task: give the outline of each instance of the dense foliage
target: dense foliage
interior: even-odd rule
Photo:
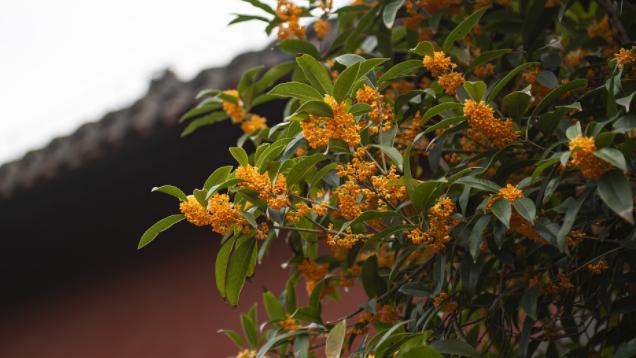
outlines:
[[[215,266],[216,287],[229,304],[236,304],[246,278],[258,274],[255,269],[274,240],[287,242],[295,254],[286,262],[290,275],[284,292],[263,294],[268,320],[258,322],[255,307],[240,317],[245,338],[232,330],[225,333],[240,346],[238,357],[284,356],[371,357],[509,356],[629,357],[636,353],[636,232],[633,220],[636,117],[631,107],[636,91],[636,52],[630,39],[636,35],[636,5],[614,0],[402,0],[358,1],[335,10],[329,0],[301,4],[280,0],[275,8],[256,0],[244,0],[254,5],[260,15],[238,15],[233,22],[264,21],[268,32],[278,33],[278,49],[296,56],[292,62],[246,71],[236,88],[201,92],[199,105],[184,115],[187,135],[201,126],[228,119],[240,125],[245,134],[230,151],[239,165],[217,168],[200,188],[187,195],[172,185],[154,189],[178,197],[180,213],[160,220],[143,235],[138,247],[144,247],[162,231],[183,220],[223,235]],[[347,288],[360,284],[369,298],[356,311],[336,321],[324,321],[320,306],[325,299],[347,300]],[[251,112],[266,101],[289,99],[280,122],[268,128],[267,119]],[[307,302],[295,297],[301,288],[307,292]]]

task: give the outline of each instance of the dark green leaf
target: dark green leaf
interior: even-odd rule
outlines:
[[[175,186],[169,185],[165,185],[158,187],[154,187],[151,191],[153,192],[158,191],[156,192],[161,192],[172,196],[177,198],[181,201],[183,201],[187,200],[187,198],[185,194],[182,190]]]
[[[321,100],[312,100],[304,103],[298,108],[297,113],[305,113],[315,115],[321,117],[333,117],[333,112],[331,108],[328,104]]]
[[[536,208],[534,203],[531,199],[527,198],[522,198],[514,201],[513,205],[516,211],[531,224],[534,224],[536,213]]]
[[[204,184],[203,189],[207,190],[216,185],[220,184],[225,181],[231,172],[233,168],[232,166],[224,166],[216,169],[207,179]]]
[[[484,237],[484,231],[490,221],[491,216],[481,216],[477,221],[473,227],[470,234],[469,239],[469,251],[475,263],[479,256],[482,242]]]
[[[268,94],[273,95],[285,97],[291,97],[296,98],[302,101],[310,101],[312,100],[323,101],[323,97],[320,92],[319,92],[311,86],[300,82],[286,82],[288,83],[283,83],[276,86],[271,90],[270,90]]]
[[[499,93],[517,74],[521,72],[526,68],[530,66],[536,65],[540,64],[537,62],[529,62],[521,64],[512,70],[496,83],[492,89],[486,97],[487,102],[493,101]]]
[[[255,254],[255,249],[256,241],[250,238],[242,242],[237,242],[237,246],[230,256],[227,269],[225,283],[226,288],[225,289],[226,298],[231,305],[237,305],[240,293],[243,287],[250,265],[246,264],[252,262]]]
[[[463,85],[466,92],[472,99],[476,101],[480,101],[483,97],[486,92],[487,88],[486,84],[482,81],[466,81]]]
[[[318,90],[322,94],[331,94],[333,91],[333,85],[329,74],[323,65],[310,55],[304,54],[296,58],[296,62],[311,85],[313,87]]]
[[[204,126],[210,125],[229,118],[225,112],[219,111],[220,112],[215,112],[196,119],[189,123],[186,127],[181,134],[181,137],[187,136],[195,131],[200,128]]]
[[[458,110],[463,108],[462,104],[455,102],[444,102],[430,108],[422,115],[420,124],[424,125],[430,119],[437,115],[438,115],[448,110]]]
[[[175,224],[185,219],[184,215],[180,214],[174,214],[160,220],[154,224],[143,233],[137,248],[140,249],[147,245],[155,239],[158,235],[160,233],[166,230]]]
[[[491,209],[493,214],[509,229],[510,220],[512,212],[511,205],[507,200],[503,199],[499,199],[493,204]]]
[[[436,341],[430,344],[430,347],[436,351],[441,353],[453,355],[458,355],[468,357],[474,357],[478,358],[482,356],[471,346],[469,344],[459,340],[439,340],[441,341]]]
[[[229,150],[232,156],[241,166],[245,166],[249,165],[249,159],[248,155],[244,149],[239,147],[230,147]]]
[[[468,72],[472,71],[476,67],[489,62],[507,54],[511,53],[513,51],[510,49],[502,49],[500,50],[493,50],[484,52],[471,63],[467,70]]]
[[[350,93],[352,89],[354,84],[358,77],[358,73],[360,69],[360,61],[346,68],[338,77],[334,85],[333,91],[333,95],[335,99],[339,102],[346,98]]]
[[[466,18],[452,30],[449,34],[445,39],[443,43],[443,51],[448,54],[455,41],[463,40],[466,36],[479,21],[483,14],[486,12],[487,8],[483,8],[476,11]]]
[[[627,172],[627,166],[626,161],[622,152],[614,148],[605,147],[607,148],[602,148],[594,152],[595,156],[602,159],[607,162],[611,164],[617,168]]]
[[[410,52],[418,55],[423,57],[428,55],[429,56],[433,56],[435,50],[433,45],[431,42],[427,41],[423,41],[418,43],[418,44],[415,48],[411,49],[410,48]]]
[[[422,66],[422,62],[419,60],[407,60],[397,64],[392,67],[388,70],[378,79],[378,83],[382,84],[393,79],[410,75],[418,71]]]
[[[633,213],[633,193],[629,181],[621,171],[613,170],[604,174],[600,179],[598,183],[598,192],[600,197],[610,209],[629,223],[634,224]]]
[[[317,60],[321,60],[322,56],[318,50],[314,45],[307,41],[298,39],[285,39],[278,43],[277,47],[283,51],[289,53],[293,55],[304,54],[310,55]]]
[[[276,321],[285,319],[285,313],[284,309],[282,305],[274,295],[269,291],[268,291],[263,294],[263,302],[267,313],[270,320]]]
[[[503,102],[504,106],[503,107],[504,112],[514,118],[517,118],[523,115],[527,110],[532,99],[531,95],[523,91],[516,91],[510,93],[504,97]]]

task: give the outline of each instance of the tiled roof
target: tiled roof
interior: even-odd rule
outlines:
[[[44,148],[28,152],[24,157],[16,161],[5,164],[0,167],[0,198],[7,198],[19,189],[27,189],[44,180],[50,179],[65,171],[77,168],[90,161],[107,156],[115,148],[121,145],[127,136],[134,133],[149,137],[165,126],[177,126],[179,116],[194,105],[194,97],[200,91],[207,88],[217,88],[222,89],[234,87],[241,75],[246,69],[260,65],[267,67],[277,64],[289,57],[270,48],[261,51],[249,52],[238,56],[225,67],[208,69],[203,71],[190,81],[180,81],[173,72],[167,70],[159,77],[152,81],[146,94],[128,107],[108,113],[98,121],[82,125],[71,135],[54,139]]]

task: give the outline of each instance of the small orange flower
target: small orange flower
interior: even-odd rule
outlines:
[[[599,158],[594,155],[596,149],[595,139],[592,137],[588,137],[579,135],[571,140],[569,143],[569,147],[572,152],[570,163],[575,166],[579,167],[583,175],[590,178],[597,178],[604,174],[608,170],[612,167],[610,164]]]
[[[237,104],[230,101],[223,100],[222,105],[223,109],[226,113],[231,119],[233,123],[240,123],[245,115],[245,113],[242,102],[239,97],[239,94],[237,90],[227,90],[223,93],[237,98]]]
[[[439,76],[457,67],[457,65],[453,63],[451,59],[445,55],[443,51],[435,51],[432,56],[428,55],[424,56],[423,60],[423,64],[426,69],[434,76]]]

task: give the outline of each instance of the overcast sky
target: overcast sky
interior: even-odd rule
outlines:
[[[0,5],[0,163],[20,158],[26,151],[44,146],[55,137],[72,133],[81,123],[98,120],[103,113],[128,105],[145,92],[152,75],[163,69],[170,67],[183,79],[189,79],[206,67],[223,65],[240,52],[265,46],[268,40],[263,31],[263,22],[249,22],[227,27],[232,12],[259,13],[249,5],[237,0],[120,0],[98,1],[74,0],[1,0]]]

